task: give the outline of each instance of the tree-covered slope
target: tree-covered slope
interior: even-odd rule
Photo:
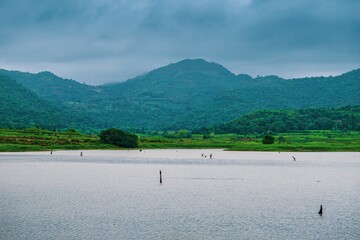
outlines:
[[[44,100],[40,99],[37,95],[8,77],[0,75],[0,125],[5,126],[24,127],[22,126],[36,125],[47,126],[51,125],[58,126],[65,126],[66,122],[59,114],[59,110],[52,106]]]
[[[252,78],[246,75],[235,76],[222,67],[200,60],[187,60],[180,63],[161,68],[141,77],[130,80],[124,83],[112,86],[114,91],[121,95],[111,103],[117,103],[111,111],[121,122],[134,124],[131,126],[160,129],[179,129],[184,128],[191,129],[216,123],[224,122],[241,116],[247,113],[263,109],[299,109],[313,107],[337,107],[360,104],[360,70],[353,71],[336,77],[320,77],[285,80],[276,76],[271,76]],[[204,68],[190,66],[198,64]],[[218,70],[208,71],[210,67]]]
[[[74,128],[85,129],[94,124],[94,122],[78,112],[71,110],[62,108],[61,106],[56,106],[51,103],[40,98],[33,92],[26,88],[7,76],[0,75],[0,127],[15,127],[17,128],[22,127],[37,126],[50,129],[67,128]]]
[[[356,106],[351,106],[335,109],[334,108],[328,109],[321,108],[319,109],[314,108],[298,110],[273,110],[271,111],[267,110],[250,113],[228,123],[198,129],[194,132],[201,133],[208,133],[212,132],[219,133],[232,133],[247,134],[273,132],[283,132],[303,130],[341,130],[345,131],[349,130],[356,131],[360,131],[360,105]]]
[[[221,65],[200,59],[189,60],[189,59],[165,66],[124,82],[103,85],[95,87],[79,83],[75,81],[61,78],[47,72],[33,74],[10,71],[0,70],[1,73],[10,77],[25,87],[37,94],[39,98],[53,103],[70,113],[75,113],[76,121],[84,127],[100,128],[115,127],[124,129],[131,128],[154,130],[161,130],[194,129],[205,126],[226,122],[257,110],[278,109],[329,108],[360,104],[360,70],[355,70],[336,77],[321,77],[294,79],[287,80],[276,76],[254,77],[245,74],[235,75]]]
[[[200,127],[216,123],[229,121],[232,119],[237,118],[247,113],[258,110],[273,109],[293,109],[333,107],[340,107],[350,105],[356,105],[360,104],[360,70],[358,69],[336,77],[322,77],[285,80],[274,77],[268,80],[256,78],[251,81],[257,82],[254,84],[248,83],[244,84],[237,88],[229,91],[223,91],[215,94],[211,100],[204,102],[204,105],[196,111],[188,111],[179,122],[174,122],[175,126],[182,127],[187,125]]]
[[[7,76],[14,80],[25,87],[29,89],[35,93],[41,98],[51,102],[72,104],[78,102],[87,101],[90,99],[96,98],[100,93],[101,91],[99,88],[80,83],[76,81],[59,77],[50,72],[42,72],[35,74],[31,73],[27,73],[16,71],[9,71],[0,69],[0,75]]]
[[[151,129],[156,129],[171,128],[175,122],[179,122],[185,117],[188,112],[195,112],[202,108],[205,103],[211,101],[218,92],[227,91],[241,86],[241,80],[221,65],[214,63],[210,63],[200,59],[186,60],[160,68],[143,75],[119,84],[110,84],[102,86],[103,91],[109,93],[109,98],[105,100],[99,101],[102,109],[109,112],[109,116],[117,119],[116,126],[122,126]],[[181,126],[186,128],[190,128],[193,126]]]

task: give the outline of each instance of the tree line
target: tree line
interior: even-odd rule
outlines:
[[[350,106],[336,109],[332,108],[326,109],[323,108],[319,109],[287,110],[259,111],[245,115],[235,120],[222,124],[205,127],[194,130],[193,133],[203,134],[216,133],[229,133],[248,134],[274,132],[272,133],[293,131],[314,130],[357,131],[360,131],[360,106]]]

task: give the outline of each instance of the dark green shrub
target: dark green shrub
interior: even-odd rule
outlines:
[[[270,135],[265,135],[262,140],[262,143],[265,144],[273,144],[275,140],[274,136]]]
[[[120,147],[133,148],[138,147],[138,136],[134,134],[131,134],[121,130],[115,128],[112,128],[101,131],[99,136],[101,142],[115,145]]]

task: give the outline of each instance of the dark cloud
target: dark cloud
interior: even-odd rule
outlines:
[[[195,1],[155,0],[65,0],[59,1],[37,0],[0,0],[0,68],[15,69],[30,71],[50,70],[59,75],[94,84],[112,81],[120,81],[143,73],[157,67],[186,58],[203,58],[220,63],[236,73],[249,73],[253,75],[277,74],[287,77],[295,77],[309,75],[324,75],[335,74],[360,67],[360,0],[305,0],[299,1],[277,0],[216,0],[212,1],[202,0]]]

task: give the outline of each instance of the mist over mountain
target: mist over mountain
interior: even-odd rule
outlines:
[[[49,72],[43,72],[35,74],[12,71],[0,70],[0,76],[5,76],[33,93],[28,102],[42,100],[49,102],[50,106],[55,106],[61,111],[74,116],[74,120],[81,129],[100,129],[108,127],[116,127],[126,129],[164,130],[191,129],[226,122],[242,116],[247,113],[259,110],[272,109],[293,109],[327,107],[340,107],[360,104],[360,69],[354,70],[335,77],[316,77],[293,79],[287,80],[277,76],[252,77],[245,74],[235,75],[220,64],[206,61],[202,59],[187,59],[177,63],[173,63],[120,83],[112,83],[99,86],[92,86],[61,78]],[[19,90],[3,91],[8,83],[2,80],[3,92],[10,98],[13,92],[19,95]],[[1,120],[0,125],[7,125],[9,121]],[[38,120],[31,123],[39,124]],[[3,110],[5,115],[8,110]]]

